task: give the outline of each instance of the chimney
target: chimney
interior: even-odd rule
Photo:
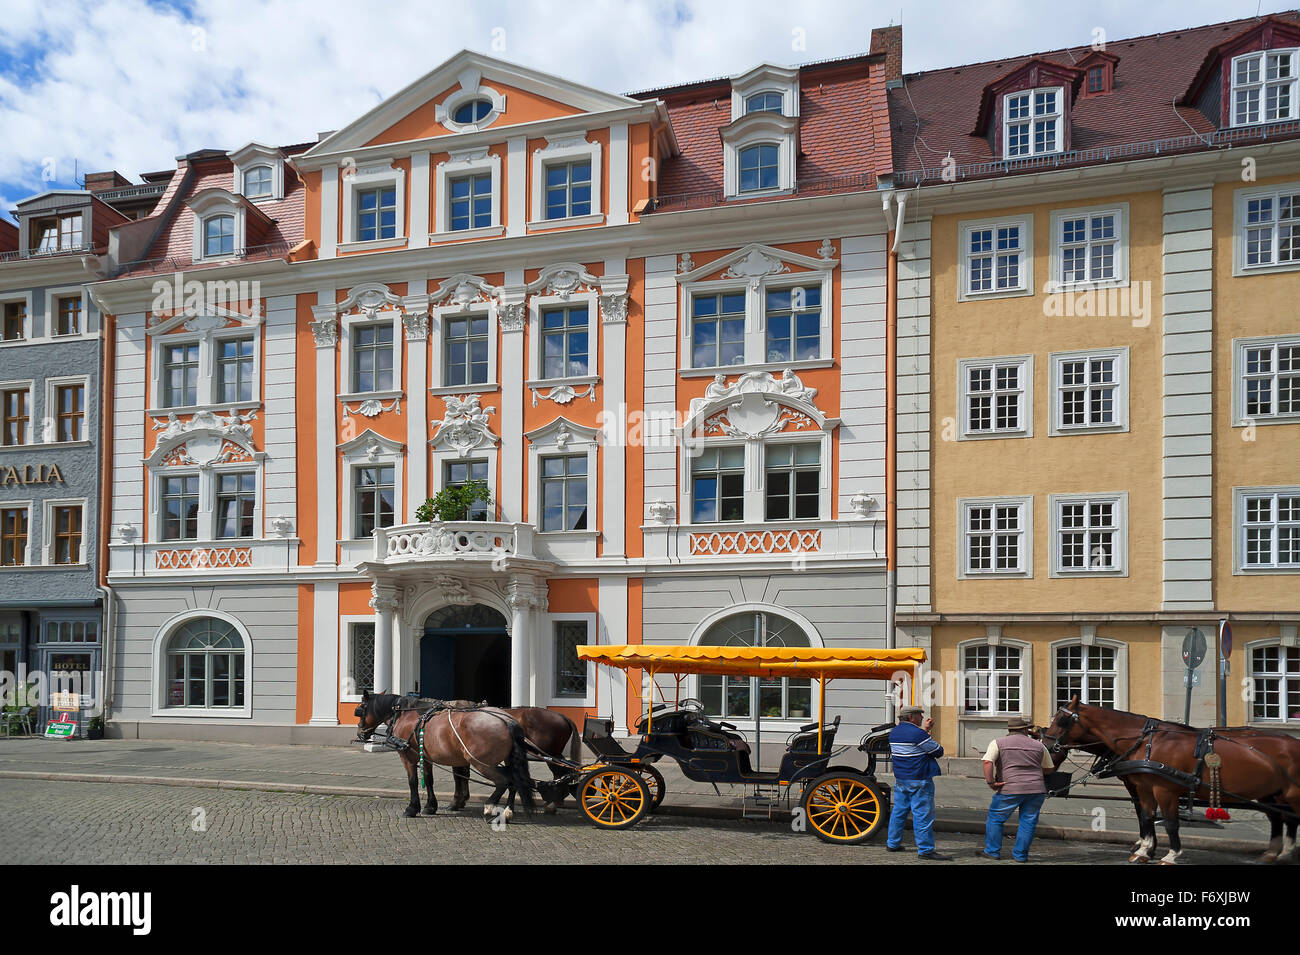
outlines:
[[[93,193],[116,189],[130,187],[132,183],[116,171],[87,173],[84,178],[84,187],[86,191]]]
[[[902,25],[897,25],[873,29],[871,35],[870,54],[885,54],[885,79],[887,83],[901,79],[902,75]]]

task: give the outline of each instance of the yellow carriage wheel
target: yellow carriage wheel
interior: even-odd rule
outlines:
[[[626,828],[636,823],[649,811],[652,799],[646,784],[637,772],[613,766],[606,766],[590,772],[579,783],[577,795],[580,808],[589,821],[600,828],[611,829]]]
[[[662,802],[666,791],[665,779],[658,769],[648,764],[641,764],[637,768],[647,786],[651,799],[650,811],[654,812]]]
[[[806,821],[816,835],[823,841],[840,844],[853,844],[867,840],[879,830],[885,817],[885,801],[879,788],[867,777],[851,773],[830,773],[813,781],[805,790],[802,803]]]

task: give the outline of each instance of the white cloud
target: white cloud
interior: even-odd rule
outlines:
[[[60,186],[72,185],[74,161],[79,172],[115,168],[129,176],[172,167],[177,155],[206,147],[235,148],[250,140],[279,143],[314,141],[317,132],[340,127],[466,46],[617,93],[735,73],[764,61],[790,64],[866,51],[872,27],[903,19],[906,70],[912,71],[1087,43],[1098,26],[1113,39],[1255,14],[1255,0],[1140,5],[1110,0],[1081,9],[1026,0],[994,0],[982,3],[865,3],[848,0],[804,0],[798,4],[736,0],[541,0],[531,3],[406,0],[268,0],[262,3],[192,0],[179,9],[141,0],[7,0],[0,24],[0,187],[6,213],[14,201],[48,186],[40,174],[52,157]]]

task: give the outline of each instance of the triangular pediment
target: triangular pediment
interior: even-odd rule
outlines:
[[[491,116],[475,129],[491,129],[574,115],[643,106],[641,101],[592,88],[545,73],[467,50],[456,55],[343,128],[331,134],[303,155],[302,161],[386,142],[406,142],[469,131],[447,120],[455,105],[474,97],[482,97],[492,105]]]
[[[760,244],[750,244],[700,266],[691,268],[677,275],[677,280],[682,283],[723,279],[755,280],[764,276],[794,271],[825,271],[835,268],[839,259],[832,257],[834,251],[828,242],[823,244],[822,251],[825,257],[812,257]]]

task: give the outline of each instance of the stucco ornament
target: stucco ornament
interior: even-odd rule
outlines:
[[[430,422],[438,429],[435,436],[435,442],[447,445],[462,453],[488,443],[495,443],[496,438],[490,430],[489,416],[495,412],[495,407],[482,408],[477,394],[461,397],[449,396],[444,399],[446,411],[443,419]]]
[[[753,249],[742,259],[729,266],[723,275],[728,278],[742,278],[748,280],[751,288],[757,290],[763,277],[790,271],[789,265],[757,249]]]
[[[712,412],[703,423],[705,432],[751,439],[773,434],[791,426],[802,429],[818,424],[809,415],[796,408],[790,408],[772,398],[776,397],[813,406],[817,389],[806,386],[791,369],[786,368],[779,379],[767,372],[751,372],[740,375],[735,381],[728,383],[725,375],[719,373],[707,387],[703,398],[693,399],[690,408],[691,418],[712,407]]]

